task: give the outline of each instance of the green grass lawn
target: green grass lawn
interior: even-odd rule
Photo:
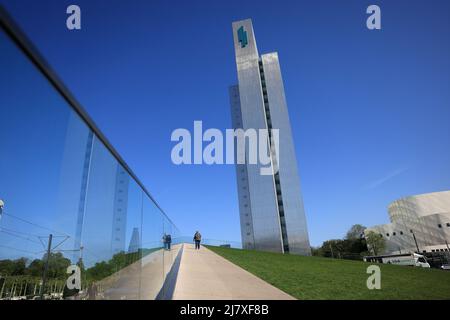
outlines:
[[[381,269],[381,290],[369,290],[365,284],[369,276],[366,272],[367,267],[371,264],[360,261],[343,260],[318,257],[306,257],[293,255],[224,248],[208,246],[208,248],[232,262],[287,293],[299,299],[450,299],[450,272],[436,269],[429,269],[405,266],[385,265],[379,265]]]

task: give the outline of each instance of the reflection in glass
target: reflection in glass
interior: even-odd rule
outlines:
[[[144,198],[143,204],[142,245],[143,246],[141,263],[142,267],[141,284],[140,295],[141,299],[155,299],[161,291],[164,282],[163,257],[163,244],[160,237],[163,231],[163,218],[155,204],[149,198]]]
[[[0,36],[0,118],[5,119],[0,127],[0,198],[6,202],[0,220],[0,299],[152,299],[164,297],[164,282],[181,247],[177,241],[179,232],[123,165],[74,109],[2,30]],[[79,273],[81,287],[74,286],[76,278]]]

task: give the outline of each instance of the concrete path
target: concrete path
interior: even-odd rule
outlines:
[[[264,281],[202,246],[200,250],[195,250],[193,244],[184,244],[179,271],[173,297],[174,300],[216,300],[220,299],[227,300],[231,299],[256,300],[289,300],[296,299]]]

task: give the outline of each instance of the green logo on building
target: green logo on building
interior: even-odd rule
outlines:
[[[247,32],[245,31],[243,26],[242,26],[237,30],[238,40],[241,45],[241,48],[243,48],[247,46],[248,42],[247,36]]]

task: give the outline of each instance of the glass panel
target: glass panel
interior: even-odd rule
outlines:
[[[141,233],[142,191],[110,154],[106,148],[95,139],[92,157],[87,195],[85,217],[83,222],[82,239],[81,245],[85,254],[84,262],[86,269],[87,286],[96,288],[98,298],[113,299],[139,299],[139,291]]]
[[[0,219],[0,298],[91,299],[154,299],[162,296],[162,288],[181,245],[179,232],[165,216],[95,134],[41,73],[11,41],[1,30],[0,40],[0,119],[6,119],[0,127],[0,198],[6,203]],[[73,288],[77,274],[82,288]]]
[[[76,218],[75,212],[70,210],[70,206],[74,204],[64,191],[65,183],[61,174],[64,170],[64,161],[69,151],[75,158],[81,155],[75,148],[68,150],[66,144],[69,137],[67,132],[75,116],[71,110],[65,107],[65,100],[61,97],[12,42],[0,30],[0,119],[4,119],[0,128],[0,198],[6,203],[0,222],[0,273],[5,279],[0,290],[0,298],[39,296],[41,289],[46,293],[53,293],[56,299],[61,292],[65,282],[67,266],[71,264],[70,253],[61,251],[70,240]],[[47,280],[44,287],[42,281],[44,269],[44,264],[47,260],[46,252],[50,238],[52,238],[52,253],[48,257]],[[87,134],[87,126],[79,126],[76,133],[82,136]],[[76,180],[80,171],[74,170],[72,177]],[[66,207],[59,206],[66,197]]]
[[[142,267],[141,288],[140,295],[141,299],[155,299],[161,291],[163,285],[164,277],[163,261],[164,257],[163,252],[164,249],[162,240],[163,228],[163,218],[160,212],[153,202],[146,196],[144,196],[143,209],[143,230],[142,249]]]

